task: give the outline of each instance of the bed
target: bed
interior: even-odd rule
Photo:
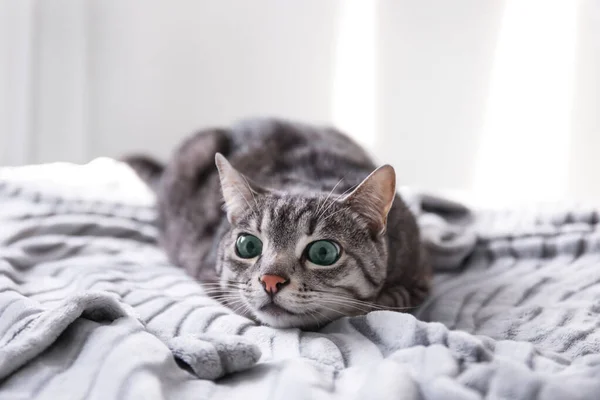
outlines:
[[[435,267],[434,291],[426,303],[411,314],[383,311],[336,320],[317,332],[268,328],[238,316],[205,295],[200,285],[168,262],[158,247],[152,196],[125,165],[109,159],[99,159],[85,165],[57,164],[0,169],[0,399],[491,399],[600,399],[600,237],[597,208],[572,205],[549,205],[506,210],[475,210],[445,199],[402,190],[420,224]]]

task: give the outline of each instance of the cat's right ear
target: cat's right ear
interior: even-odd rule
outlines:
[[[226,158],[221,153],[216,153],[215,157],[215,161],[219,174],[221,186],[227,217],[230,223],[235,224],[242,214],[249,209],[255,209],[255,195],[260,193],[258,189],[251,186],[246,178],[232,166]]]
[[[370,229],[380,235],[385,232],[387,221],[387,216],[392,206],[396,193],[395,185],[396,181],[395,171],[391,165],[384,165],[376,170],[363,180],[363,181],[356,189],[341,200],[352,209],[363,217],[368,223]]]

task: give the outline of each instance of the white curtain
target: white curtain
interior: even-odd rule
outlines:
[[[400,184],[432,189],[463,191],[486,202],[518,200],[551,200],[572,197],[600,200],[600,112],[600,4],[593,0],[508,0],[502,1],[444,0],[307,0],[295,2],[280,0],[177,0],[0,0],[0,164],[23,164],[60,160],[84,162],[100,155],[115,156],[131,150],[144,150],[165,157],[178,140],[200,126],[227,123],[244,116],[271,115],[336,124],[352,134],[381,160],[397,167]]]
[[[32,0],[1,0],[0,5],[0,27],[2,31],[0,68],[2,87],[2,130],[0,134],[2,150],[2,163],[20,164],[61,159],[80,162],[86,160],[86,117],[88,112],[87,73],[87,44],[86,27],[87,3],[69,0],[36,1]]]
[[[33,22],[33,1],[24,0],[19,2],[15,1],[0,1],[0,163],[15,164],[21,164],[30,161],[29,149],[31,145],[31,124],[33,120],[32,105],[32,78],[34,65],[33,58]]]

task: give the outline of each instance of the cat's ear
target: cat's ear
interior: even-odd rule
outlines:
[[[254,196],[259,193],[259,189],[250,185],[247,179],[231,165],[227,159],[221,153],[216,153],[215,157],[215,161],[219,174],[222,192],[225,203],[225,209],[227,213],[227,218],[231,223],[235,223],[240,216],[250,208],[255,208],[255,200]]]
[[[395,171],[391,165],[384,165],[377,169],[361,182],[361,183],[355,190],[341,200],[367,220],[370,229],[374,232],[380,234],[384,233],[386,228],[387,218],[395,197],[396,191],[395,187],[396,183]]]

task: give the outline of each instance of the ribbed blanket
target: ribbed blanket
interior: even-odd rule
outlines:
[[[600,399],[600,234],[596,209],[558,206],[502,211],[471,210],[446,200],[405,191],[405,195],[417,217],[436,268],[435,287],[431,297],[414,315],[383,311],[336,320],[318,332],[261,327],[207,298],[199,284],[169,263],[157,245],[152,198],[126,166],[104,158],[83,166],[62,164],[0,169],[0,399],[443,399]]]

